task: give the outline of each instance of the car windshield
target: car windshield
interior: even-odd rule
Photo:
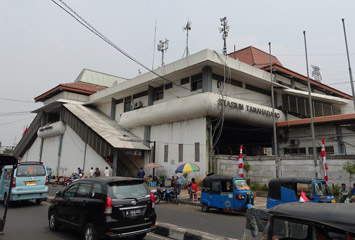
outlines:
[[[150,195],[150,192],[145,183],[141,182],[132,181],[128,181],[126,182],[117,182],[109,184],[108,187],[109,194],[112,199],[119,199],[136,198],[147,197],[145,196]]]
[[[46,174],[44,166],[39,164],[22,164],[24,165],[20,165],[17,167],[17,171],[16,176],[19,177],[24,177],[41,176],[46,176]]]
[[[314,185],[315,194],[319,196],[329,196],[331,195],[330,191],[326,182],[315,182]]]
[[[244,180],[235,180],[234,183],[234,188],[237,190],[248,190],[250,189],[246,181]]]

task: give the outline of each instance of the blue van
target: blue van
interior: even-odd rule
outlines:
[[[2,170],[0,180],[0,200],[6,201],[8,198],[9,187],[12,183],[12,188],[11,195],[9,201],[31,200],[35,200],[38,205],[47,198],[48,188],[48,175],[46,171],[45,167],[42,162],[20,162],[14,172],[14,176],[12,180],[11,179],[12,166],[5,166]]]

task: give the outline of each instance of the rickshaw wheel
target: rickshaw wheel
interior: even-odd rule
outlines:
[[[204,212],[208,212],[209,210],[209,206],[205,203],[203,203],[202,206],[202,211]]]

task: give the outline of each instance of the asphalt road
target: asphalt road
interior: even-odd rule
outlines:
[[[46,201],[39,205],[36,205],[34,201],[22,201],[24,202],[13,204],[8,210],[5,228],[5,235],[1,236],[0,237],[1,240],[14,240],[18,239],[35,240],[73,240],[84,239],[82,234],[68,228],[62,228],[56,232],[53,232],[49,229],[48,224],[47,213],[49,204]],[[164,240],[169,239],[151,233],[147,235],[145,239],[150,240]],[[2,203],[0,203],[0,212],[2,218],[4,210]]]
[[[157,221],[171,224],[186,228],[194,229],[200,231],[222,236],[226,237],[235,238],[241,239],[243,235],[245,227],[245,217],[241,214],[226,212],[221,212],[217,210],[212,209],[207,213],[202,212],[201,207],[182,204],[174,205],[176,204],[167,203],[161,202],[163,203],[156,204],[155,207],[157,215]]]
[[[182,204],[177,205],[163,202],[154,205],[157,215],[157,221],[160,222],[176,225],[180,227],[194,229],[200,231],[231,238],[242,238],[245,227],[245,218],[242,214],[226,212],[221,212],[215,209],[210,209],[210,212],[206,213],[202,212],[201,207]],[[64,189],[63,185],[55,187],[50,186],[48,196],[55,196],[55,193]]]

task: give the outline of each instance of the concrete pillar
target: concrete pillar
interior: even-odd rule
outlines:
[[[212,68],[208,66],[207,66],[202,69],[202,92],[212,92]]]
[[[118,168],[117,170],[118,166],[118,153],[117,151],[119,150],[115,149],[114,149],[113,153],[113,157],[112,170],[112,174],[113,176],[117,176]]]
[[[113,98],[112,97],[111,104],[111,109],[110,116],[112,120],[115,120],[116,112],[116,108],[117,100]]]
[[[154,102],[154,99],[155,91],[154,87],[150,86],[148,88],[148,106],[152,106]]]

